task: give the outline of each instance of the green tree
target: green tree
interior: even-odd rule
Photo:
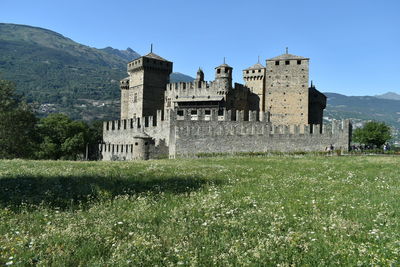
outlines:
[[[35,127],[36,123],[36,118],[30,107],[25,102],[21,101],[21,97],[15,94],[15,87],[12,82],[4,80],[0,80],[0,158],[28,158],[32,156],[36,148],[36,131]]]
[[[63,114],[52,114],[47,117],[40,120],[38,127],[41,138],[40,148],[35,155],[40,159],[63,159],[76,160],[84,157],[86,145],[89,144],[90,136],[89,126],[85,122],[71,120],[70,118]]]
[[[353,141],[357,142],[361,144],[370,145],[374,145],[378,147],[380,147],[391,139],[391,130],[389,126],[383,122],[370,121],[372,122],[367,122],[362,128],[358,128],[353,131]]]

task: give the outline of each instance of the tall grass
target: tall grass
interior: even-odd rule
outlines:
[[[29,161],[16,160],[0,162],[0,264],[69,266],[200,265],[366,265],[400,265],[400,182],[399,157],[331,157],[298,155],[273,157],[229,157],[149,161],[145,162],[97,162]]]

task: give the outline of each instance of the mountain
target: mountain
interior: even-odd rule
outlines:
[[[394,127],[394,131],[395,139],[400,141],[400,100],[392,100],[379,98],[371,96],[349,96],[333,93],[324,93],[327,97],[327,107],[324,112],[324,119],[328,121],[332,119],[351,119],[355,127],[361,126],[363,122],[370,120],[383,121]]]
[[[74,119],[90,120],[95,119],[116,119],[119,115],[118,103],[120,95],[119,80],[127,76],[126,70],[128,62],[141,56],[130,48],[120,50],[109,47],[101,49],[94,48],[80,44],[56,32],[41,28],[23,25],[0,23],[0,78],[10,80],[15,82],[19,93],[23,94],[28,102],[33,102],[37,103],[39,111],[44,115],[50,112],[61,112],[66,113]],[[190,77],[179,73],[171,74],[171,80],[178,81],[187,81]]]
[[[393,100],[400,100],[400,95],[396,93],[392,92],[387,92],[387,93],[380,95],[375,95],[376,98],[386,99]]]
[[[193,77],[177,72],[175,72],[170,75],[170,82],[174,83],[175,82],[191,82],[195,79]]]

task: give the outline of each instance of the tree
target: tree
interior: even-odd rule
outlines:
[[[361,144],[370,145],[374,145],[378,147],[380,147],[384,144],[391,139],[391,130],[389,126],[383,122],[382,122],[370,121],[372,122],[367,122],[362,128],[358,128],[353,131],[353,141],[357,142]]]
[[[41,139],[40,148],[35,155],[40,159],[63,159],[76,160],[84,157],[86,146],[90,140],[90,134],[89,127],[85,122],[71,120],[70,118],[63,114],[50,114],[48,117],[41,119],[38,128]]]
[[[25,102],[21,101],[21,97],[15,94],[15,87],[12,82],[4,80],[0,80],[0,158],[27,158],[32,157],[33,153],[36,148],[36,134],[35,128],[36,122],[36,118],[30,107]]]

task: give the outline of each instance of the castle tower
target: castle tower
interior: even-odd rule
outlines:
[[[195,80],[199,82],[205,81],[204,80],[204,73],[200,67],[197,72],[196,78]]]
[[[309,80],[309,59],[287,53],[282,55],[266,60],[265,92],[265,109],[271,113],[271,122],[275,124],[282,124],[286,125],[295,124],[309,124],[309,90],[308,86]]]
[[[265,111],[265,75],[266,69],[263,65],[258,62],[254,65],[244,70],[243,71],[243,78],[245,82],[245,86],[249,88],[252,93],[256,94],[259,98],[259,110],[261,111]]]
[[[156,110],[163,110],[164,98],[164,93],[166,86],[169,81],[169,76],[172,71],[173,64],[152,52],[148,54],[132,61],[128,63],[128,81],[122,80],[121,83],[121,119],[126,119],[135,117],[156,116]],[[124,89],[122,89],[122,83],[124,83]],[[128,83],[129,89],[125,88]]]
[[[232,70],[234,69],[225,63],[215,68],[215,79],[214,84],[215,82],[219,89],[220,88],[219,94],[224,95],[232,88]]]

